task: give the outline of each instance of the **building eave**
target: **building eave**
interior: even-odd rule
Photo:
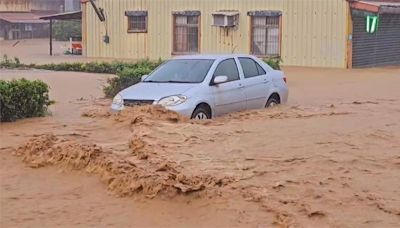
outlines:
[[[45,20],[78,20],[82,19],[82,11],[75,11],[71,12],[61,13],[56,14],[46,15],[40,17],[40,19]]]
[[[387,1],[377,1],[357,0],[348,0],[350,4],[351,9],[353,9],[379,14],[400,14],[400,3],[398,2],[394,2],[386,0]]]

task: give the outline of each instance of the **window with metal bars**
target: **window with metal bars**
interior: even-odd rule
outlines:
[[[252,16],[252,20],[251,49],[252,54],[259,56],[268,56],[275,57],[280,55],[280,16]]]
[[[32,31],[32,25],[30,24],[25,24],[25,31]]]
[[[195,16],[191,15],[192,16],[180,15],[174,15],[174,31],[173,38],[174,42],[173,47],[173,53],[199,53],[199,16]]]
[[[133,33],[143,33],[147,32],[147,16],[143,15],[139,16],[128,16],[128,32]]]

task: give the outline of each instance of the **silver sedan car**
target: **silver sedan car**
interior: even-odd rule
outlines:
[[[229,54],[231,55],[203,55],[181,56],[165,62],[150,74],[142,77],[142,81],[122,91],[114,97],[111,109],[117,111],[123,110],[125,106],[148,104],[160,105],[193,119],[208,119],[232,112],[269,107],[286,102],[288,98],[288,89],[283,72],[273,69],[263,61],[250,55]]]

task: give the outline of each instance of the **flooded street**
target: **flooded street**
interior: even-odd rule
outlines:
[[[51,97],[56,103],[51,108],[51,116],[0,124],[1,200],[0,222],[2,226],[106,226],[237,227],[294,226],[333,227],[397,227],[400,223],[400,122],[400,76],[400,69],[388,68],[353,70],[284,67],[290,91],[288,104],[269,110],[256,110],[233,114],[205,122],[196,122],[156,107],[136,107],[115,115],[108,112],[110,101],[102,98],[102,87],[110,75],[42,71],[36,70],[0,70],[1,79],[21,78],[40,79],[51,85]]]

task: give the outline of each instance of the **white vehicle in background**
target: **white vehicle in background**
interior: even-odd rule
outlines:
[[[267,64],[254,56],[248,55],[231,54],[229,55],[201,55],[181,56],[165,62],[150,74],[142,77],[142,82],[125,89],[115,96],[111,108],[119,112],[127,106],[146,104],[162,105],[166,108],[195,119],[207,119],[233,112],[270,107],[287,102],[288,96],[288,89],[283,71],[274,70]]]

